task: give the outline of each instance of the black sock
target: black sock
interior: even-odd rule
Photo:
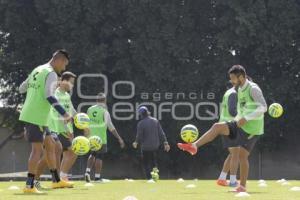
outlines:
[[[29,188],[33,188],[34,186],[34,179],[35,175],[30,173],[29,172],[27,176],[26,187]]]
[[[50,172],[52,176],[52,182],[60,182],[60,178],[56,169],[52,169],[51,171],[50,169]]]

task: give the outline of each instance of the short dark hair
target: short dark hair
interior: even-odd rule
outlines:
[[[234,65],[229,69],[228,74],[234,74],[237,76],[243,75],[241,76],[246,77],[246,71],[244,67],[240,65]]]
[[[101,102],[105,100],[106,98],[106,97],[105,93],[101,92],[97,94],[97,101],[100,101]]]
[[[69,81],[67,80],[70,80],[70,78],[76,78],[77,76],[73,73],[69,71],[65,71],[67,72],[63,72],[61,76],[61,81],[65,80]]]
[[[68,52],[66,51],[68,50],[62,49],[58,49],[60,50],[56,50],[53,54],[53,58],[57,58],[58,57],[63,56],[67,59],[70,60],[70,56]]]

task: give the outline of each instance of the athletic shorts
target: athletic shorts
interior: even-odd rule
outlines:
[[[91,155],[95,157],[97,158],[95,159],[99,159],[102,160],[105,153],[107,153],[107,144],[103,144],[100,150],[98,151],[91,151]]]
[[[235,140],[237,138],[238,134],[237,132],[238,128],[236,121],[229,121],[231,122],[226,122],[227,125],[229,129],[229,136],[228,134],[229,139]]]
[[[240,147],[242,147],[248,151],[250,153],[253,149],[255,145],[259,139],[261,137],[258,135],[250,135],[243,130],[244,129],[239,128],[238,130],[239,138],[238,137]]]
[[[62,134],[58,134],[58,138],[62,145],[63,149],[63,151],[67,151],[71,146],[71,142],[69,138],[66,137]]]
[[[47,135],[51,134],[47,127],[37,125],[29,123],[26,123],[25,126],[25,132],[27,140],[31,143],[43,143],[44,139],[44,136]]]
[[[228,126],[230,132],[228,138],[228,139],[232,141],[227,145],[235,145],[231,147],[237,147],[237,146],[245,148],[249,153],[253,150],[254,147],[260,136],[256,135],[250,135],[247,133],[242,129],[238,127],[235,121],[230,121],[232,122],[226,122],[226,123]]]
[[[221,136],[222,140],[222,143],[224,148],[226,149],[230,148],[239,147],[239,142],[238,137],[234,138],[235,139],[231,139],[227,136],[223,135]]]

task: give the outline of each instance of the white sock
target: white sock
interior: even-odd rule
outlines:
[[[90,173],[90,168],[86,168],[86,173]]]
[[[68,175],[68,174],[61,171],[60,173],[60,177],[67,177]]]
[[[226,180],[227,176],[227,173],[222,171],[219,177],[219,180]]]
[[[234,183],[237,182],[236,175],[230,175],[230,183]]]
[[[197,145],[195,144],[197,143],[192,143],[192,146],[197,149],[198,149]]]
[[[99,172],[99,174],[95,174],[95,178],[100,178],[101,177],[100,174]]]

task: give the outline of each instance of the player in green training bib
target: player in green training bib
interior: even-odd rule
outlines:
[[[264,134],[264,114],[267,110],[267,105],[261,90],[258,85],[248,80],[245,69],[240,65],[235,65],[230,68],[229,73],[231,83],[236,87],[238,87],[238,96],[237,117],[233,121],[229,121],[216,123],[203,135],[195,142],[191,144],[186,144],[178,143],[177,145],[180,149],[188,152],[194,156],[197,152],[198,148],[214,140],[217,136],[222,135],[228,136],[231,139],[238,139],[239,149],[240,173],[240,186],[236,188],[235,192],[246,192],[246,186],[249,170],[249,164],[248,157],[252,150],[260,135]]]
[[[106,100],[106,95],[103,93],[99,93],[97,99],[97,104],[93,106],[89,107],[87,113],[91,121],[90,124],[88,131],[88,135],[91,136],[99,136],[101,139],[103,144],[101,149],[99,151],[95,152],[91,152],[87,162],[87,166],[85,176],[86,183],[91,181],[90,177],[90,173],[91,169],[95,163],[95,181],[101,181],[101,172],[103,161],[103,156],[107,151],[107,128],[118,140],[122,149],[125,145],[123,140],[119,135],[112,122],[111,119],[109,112],[107,111]]]
[[[236,187],[238,184],[236,177],[237,172],[238,168],[239,152],[239,146],[237,138],[235,139],[231,139],[226,136],[222,136],[223,147],[228,150],[229,154],[224,162],[222,170],[220,175],[217,181],[217,184],[221,186],[225,186]],[[237,114],[237,92],[235,86],[234,88],[230,82],[228,87],[230,87],[225,93],[223,97],[220,109],[220,117],[219,122],[224,122],[233,120]],[[230,170],[230,180],[228,184],[227,180],[227,175]]]
[[[25,188],[23,189],[24,193],[41,193],[34,185],[34,180],[38,162],[43,152],[43,145],[45,148],[45,153],[47,156],[49,167],[52,177],[52,188],[72,187],[70,183],[60,180],[56,166],[55,147],[55,143],[48,130],[48,120],[51,107],[53,107],[58,111],[65,121],[71,121],[71,117],[58,102],[54,95],[54,92],[57,85],[57,73],[61,73],[65,69],[69,62],[69,54],[64,50],[58,50],[53,55],[53,56],[49,62],[43,65],[37,67],[33,70],[25,81],[21,85],[19,89],[21,93],[26,93],[26,98],[20,114],[19,120],[25,122],[26,137],[31,144],[32,148],[28,163],[28,174]]]
[[[48,128],[53,138],[56,142],[56,152],[57,168],[60,169],[60,178],[63,180],[68,181],[68,172],[76,160],[77,156],[73,152],[71,149],[71,143],[74,137],[73,132],[73,124],[69,123],[65,124],[63,119],[59,113],[52,107],[50,110],[50,115],[48,119]],[[74,116],[76,112],[71,101],[71,97],[69,93],[72,91],[75,81],[76,75],[71,72],[66,72],[62,73],[58,87],[55,91],[55,96],[58,101],[69,115]],[[41,159],[38,165],[35,185],[38,189],[42,188],[38,180],[40,176],[44,170],[47,166],[47,162],[45,158]],[[61,158],[61,154],[63,154],[63,158],[60,163]]]

